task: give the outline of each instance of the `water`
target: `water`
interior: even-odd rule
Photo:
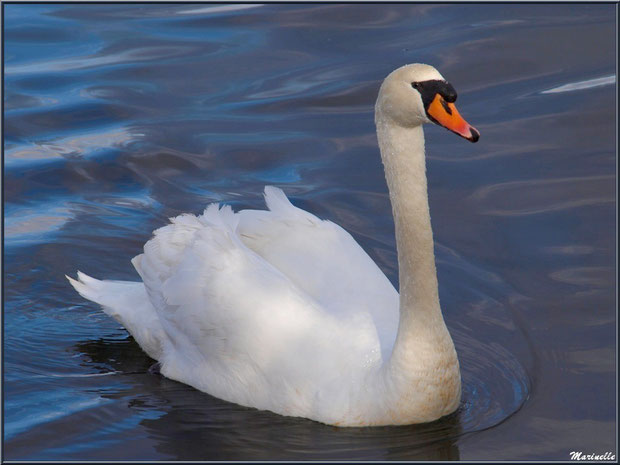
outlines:
[[[4,459],[267,459],[568,459],[570,451],[616,454],[615,326],[615,161],[615,4],[393,5],[133,5],[25,5],[5,4],[4,249]],[[433,63],[459,90],[459,111],[482,132],[480,143],[470,144],[438,127],[426,128],[430,196],[442,307],[459,353],[463,377],[463,402],[457,413],[428,425],[347,429],[240,407],[147,372],[152,362],[120,326],[74,292],[63,277],[78,269],[97,277],[137,280],[130,261],[155,229],[180,212],[200,213],[207,203],[220,200],[239,208],[262,208],[261,191],[265,184],[281,185],[297,205],[339,223],[353,234],[394,283],[398,283],[393,223],[374,133],[373,106],[380,80],[395,67],[411,62]]]

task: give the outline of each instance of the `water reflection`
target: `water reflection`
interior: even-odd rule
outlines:
[[[76,135],[49,140],[27,145],[23,144],[5,151],[5,166],[11,167],[19,163],[47,161],[62,158],[81,158],[105,150],[120,148],[140,138],[143,134],[132,133],[128,128],[117,128],[106,131],[99,131],[95,133]]]
[[[606,176],[600,176],[572,178],[535,179],[524,181],[515,181],[494,185],[486,186],[476,191],[470,198],[472,202],[476,203],[484,214],[499,215],[531,215],[560,210],[611,203],[615,202],[614,196],[615,176]]]
[[[396,427],[362,428],[338,428],[303,419],[286,417],[269,412],[247,408],[218,399],[187,386],[147,372],[147,366],[153,361],[143,354],[131,337],[119,343],[102,339],[78,344],[75,349],[105,370],[114,370],[127,388],[102,397],[123,398],[130,409],[156,408],[161,413],[155,418],[143,419],[140,424],[155,442],[157,451],[167,458],[177,460],[316,460],[334,459],[347,460],[395,460],[399,459],[458,460],[459,456],[456,440],[461,433],[459,413],[430,424]]]
[[[225,13],[262,7],[262,4],[236,4],[238,5],[233,5],[211,6],[195,8],[184,10],[179,10],[175,11],[175,14],[180,15],[206,15],[220,13]]]
[[[614,75],[597,78],[589,79],[584,81],[580,81],[566,84],[546,90],[541,92],[543,94],[555,93],[570,92],[581,90],[588,89],[601,86],[611,85],[615,84],[616,80],[616,76]]]
[[[10,213],[10,217],[6,219],[4,225],[5,243],[13,245],[39,239],[44,235],[60,229],[68,220],[71,216],[70,211],[66,208],[54,206],[44,212],[30,208],[17,209]]]

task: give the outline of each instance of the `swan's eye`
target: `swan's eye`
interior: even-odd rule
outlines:
[[[412,82],[411,85],[414,89],[418,89],[420,88],[420,84],[417,82]]]

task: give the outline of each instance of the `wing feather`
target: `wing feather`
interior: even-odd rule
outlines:
[[[239,234],[244,243],[279,270],[301,289],[311,296],[332,314],[344,317],[366,314],[372,318],[381,344],[381,352],[385,358],[391,352],[397,331],[399,299],[398,293],[382,271],[347,231],[333,222],[323,220],[291,204],[282,190],[269,186],[265,190],[265,199],[270,211],[246,210],[239,212]]]

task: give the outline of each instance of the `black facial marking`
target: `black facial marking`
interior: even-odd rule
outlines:
[[[426,80],[428,81],[411,82],[412,87],[420,92],[425,108],[428,108],[437,94],[441,95],[446,102],[451,103],[455,102],[457,98],[457,93],[453,86],[448,82],[441,80]],[[446,104],[444,107],[449,114],[451,113]]]

